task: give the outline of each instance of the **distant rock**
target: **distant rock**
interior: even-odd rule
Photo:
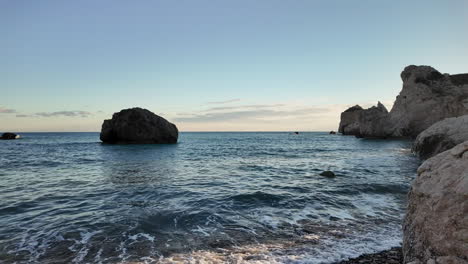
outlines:
[[[434,124],[418,135],[414,143],[413,151],[422,158],[426,159],[451,148],[465,141],[468,141],[468,115],[460,117],[448,118]]]
[[[413,262],[418,263],[468,263],[468,204],[467,200],[468,194],[468,140],[451,149],[441,153],[425,161],[418,169],[418,175],[412,185],[408,198],[408,207],[403,227],[404,238],[403,243],[404,263]]]
[[[337,133],[334,131],[331,131],[328,133],[333,135]]]
[[[468,114],[468,74],[460,74],[454,75],[442,74],[430,66],[418,66],[412,65],[405,68],[401,74],[401,78],[403,82],[403,87],[394,104],[390,112],[386,116],[385,111],[376,111],[380,109],[374,109],[362,115],[363,110],[358,108],[349,109],[342,113],[339,130],[343,134],[359,135],[363,137],[405,137],[414,138],[420,133],[435,123],[446,118],[462,116]],[[375,126],[370,123],[376,122]]]
[[[374,138],[385,138],[389,136],[387,128],[388,128],[388,119],[389,115],[388,111],[384,105],[378,102],[377,106],[374,106],[368,109],[364,110],[359,113],[359,120],[358,118],[359,126],[359,133],[355,135],[358,137]]]
[[[323,172],[319,174],[322,176],[328,177],[332,178],[330,177],[334,177],[336,176],[334,172],[330,171],[323,171]]]
[[[178,130],[176,126],[165,119],[145,109],[139,108],[130,108],[113,114],[112,119],[103,121],[100,137],[102,142],[114,144],[160,144],[177,143],[178,137]]]
[[[351,107],[344,111],[341,115],[339,127],[338,132],[343,134],[344,135],[355,135],[359,134],[359,120],[358,122],[360,112],[364,109],[360,106],[358,105],[354,105],[356,106]]]
[[[20,138],[20,136],[16,134],[8,132],[7,133],[3,133],[1,137],[0,138],[0,139],[7,140],[11,140]]]

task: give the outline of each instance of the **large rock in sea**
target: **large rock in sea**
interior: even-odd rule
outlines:
[[[408,207],[403,227],[404,238],[403,243],[403,250],[405,263],[414,261],[424,263],[468,263],[468,140],[451,149],[441,153],[425,161],[418,169],[418,176],[414,181],[408,197]]]
[[[359,113],[359,117],[358,121],[359,125],[359,133],[355,135],[358,137],[372,138],[374,137],[381,138],[385,138],[389,136],[387,128],[388,126],[388,119],[389,113],[385,106],[379,102],[378,102],[377,106],[374,106],[368,109],[364,110]]]
[[[130,108],[113,114],[112,119],[103,121],[100,138],[104,143],[119,144],[162,144],[177,143],[178,137],[178,130],[176,126],[165,119],[145,109],[139,108]]]
[[[377,126],[384,124],[385,126],[376,130],[374,135],[373,130],[369,130],[369,122],[373,120],[369,118],[364,118],[365,123],[363,124],[359,121],[353,125],[353,134],[357,135],[355,127],[359,127],[360,134],[365,137],[394,137],[407,137],[414,138],[420,133],[435,123],[446,118],[462,116],[468,114],[468,74],[460,74],[456,75],[442,74],[430,66],[418,66],[412,65],[405,68],[401,74],[401,78],[403,82],[403,87],[385,121],[382,121],[383,115],[376,119],[379,123]],[[361,133],[361,126],[365,126],[364,131],[372,133]]]
[[[452,75],[446,74],[442,74],[430,66],[416,66],[412,65],[405,68],[401,75],[403,82],[403,87],[395,102],[390,114],[391,132],[393,136],[415,137],[420,133],[435,123],[446,118],[452,117],[456,117],[468,114],[468,74]]]
[[[8,132],[4,133],[3,133],[1,137],[0,138],[0,139],[7,140],[17,139],[21,137],[20,136],[16,134]]]
[[[468,115],[445,119],[434,124],[418,135],[414,143],[413,150],[414,152],[424,159],[429,158],[437,154],[452,148],[457,145],[468,140]]]
[[[356,105],[352,107],[351,107],[344,111],[341,115],[339,127],[338,132],[343,134],[344,135],[354,135],[359,134],[359,114],[363,109],[360,105]]]

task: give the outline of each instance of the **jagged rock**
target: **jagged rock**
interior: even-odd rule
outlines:
[[[356,106],[351,107],[344,111],[341,115],[340,121],[339,128],[338,132],[343,134],[344,135],[354,135],[359,134],[359,125],[358,121],[360,112],[364,109],[360,106],[358,105],[354,105]]]
[[[468,204],[467,200],[468,194],[468,140],[451,149],[441,153],[425,161],[418,169],[418,176],[414,181],[408,197],[408,207],[403,227],[404,238],[403,243],[403,250],[405,262],[419,261],[423,263],[435,258],[437,263],[468,263]]]
[[[361,111],[359,115],[359,133],[355,135],[358,137],[374,138],[385,138],[389,136],[387,128],[388,128],[388,111],[384,105],[378,102],[377,106],[374,106],[368,109]]]
[[[468,115],[460,117],[448,118],[434,124],[417,136],[412,150],[422,158],[426,159],[447,150],[463,142],[468,140]]]
[[[20,136],[16,134],[8,132],[4,133],[3,133],[1,137],[0,138],[0,139],[7,140],[17,139],[21,137]]]
[[[459,116],[468,114],[468,81],[463,77],[466,75],[456,75],[442,74],[430,66],[416,66],[412,65],[405,68],[401,75],[403,82],[403,89],[397,97],[394,105],[390,113],[390,121],[391,127],[389,127],[392,136],[397,137],[415,137],[420,133],[435,123],[446,118]]]
[[[178,130],[176,126],[165,119],[145,109],[139,108],[132,108],[123,110],[117,113],[114,113],[112,119],[103,121],[100,137],[101,140],[106,143],[117,144],[158,144],[177,143],[178,135]]]
[[[468,114],[468,74],[460,74],[456,75],[442,74],[430,66],[418,66],[412,65],[405,68],[401,74],[401,78],[403,81],[403,87],[387,117],[382,113],[375,111],[369,111],[363,119],[364,125],[359,120],[356,123],[351,115],[343,112],[341,116],[340,129],[344,130],[345,128],[351,130],[353,134],[360,135],[364,137],[409,137],[414,138],[420,133],[435,123],[446,118],[462,116]],[[368,124],[374,120],[378,123],[374,125]],[[361,117],[362,113],[358,110],[359,114],[354,115]],[[355,132],[359,129],[359,133]]]

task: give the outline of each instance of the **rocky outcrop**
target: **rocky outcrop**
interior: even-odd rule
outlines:
[[[145,109],[139,108],[130,108],[113,114],[112,119],[103,121],[100,138],[104,143],[119,144],[160,144],[177,143],[178,137],[178,130],[176,126],[165,119]]]
[[[379,128],[374,135],[373,130],[369,130],[369,123],[374,119],[368,118],[364,118],[365,123],[363,124],[359,121],[352,126],[354,132],[359,128],[360,134],[365,137],[395,137],[407,137],[414,138],[420,133],[435,123],[446,118],[462,116],[468,114],[468,74],[460,74],[456,75],[442,74],[430,66],[418,66],[412,65],[405,68],[401,74],[401,78],[403,82],[403,87],[385,121],[383,114],[375,119],[378,123],[375,127],[383,124],[386,126]],[[346,124],[350,123],[350,118],[344,112],[341,117],[340,128],[342,123]],[[369,133],[361,133],[361,126],[365,126],[364,131]]]
[[[7,133],[3,133],[1,137],[0,138],[0,139],[7,140],[17,139],[21,137],[20,136],[16,134],[8,132]]]
[[[341,115],[340,121],[339,128],[338,132],[343,134],[344,135],[354,135],[359,134],[359,120],[358,122],[360,112],[364,109],[360,106],[358,105],[354,105],[356,106],[351,107],[344,111]]]
[[[359,113],[359,117],[358,121],[359,125],[359,133],[355,135],[358,137],[373,138],[373,137],[380,138],[386,138],[391,135],[389,135],[387,130],[389,113],[385,106],[379,102],[378,102],[377,106],[374,106],[368,109],[364,110]]]
[[[467,200],[468,194],[468,140],[451,149],[441,153],[429,159],[419,167],[417,177],[413,183],[408,198],[408,207],[403,228],[404,233],[403,250],[405,262],[440,263],[468,263],[468,204]]]
[[[437,154],[452,148],[457,145],[465,141],[468,141],[468,115],[465,116],[445,119],[434,124],[417,136],[412,150],[422,158],[425,159],[429,158]]]

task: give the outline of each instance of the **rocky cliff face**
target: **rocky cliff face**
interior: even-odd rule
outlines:
[[[176,143],[178,138],[178,130],[176,126],[163,118],[145,109],[137,108],[130,109],[126,109],[114,114],[112,119],[103,121],[100,137],[101,140],[106,143],[117,144],[159,144]]]
[[[426,159],[451,148],[465,141],[468,141],[468,115],[465,116],[445,119],[434,124],[418,135],[414,143],[413,151],[421,157],[421,158]]]
[[[403,82],[403,87],[394,104],[390,112],[386,117],[382,112],[375,119],[367,118],[363,118],[364,123],[359,122],[353,126],[359,127],[359,131],[364,130],[365,133],[360,134],[364,137],[411,137],[413,138],[433,124],[446,118],[460,116],[468,114],[468,74],[451,75],[447,74],[442,74],[430,66],[416,66],[412,65],[405,68],[401,74],[401,78]],[[377,125],[371,125],[368,123],[376,119]],[[374,113],[377,113],[374,108]]]
[[[381,138],[387,138],[389,135],[387,130],[388,124],[389,113],[385,106],[379,102],[378,102],[377,106],[374,106],[368,109],[364,110],[359,113],[359,117],[358,121],[359,125],[359,133],[355,135],[358,137],[374,138],[372,137]]]
[[[404,233],[403,248],[405,263],[411,262],[418,263],[468,263],[468,140],[449,150],[435,156],[423,163],[418,170],[418,175],[413,184],[408,199],[408,207],[403,228]]]
[[[341,115],[339,127],[338,131],[344,135],[354,135],[359,134],[359,117],[360,111],[361,113],[363,109],[360,105],[356,105],[352,107],[351,107],[344,111]]]

